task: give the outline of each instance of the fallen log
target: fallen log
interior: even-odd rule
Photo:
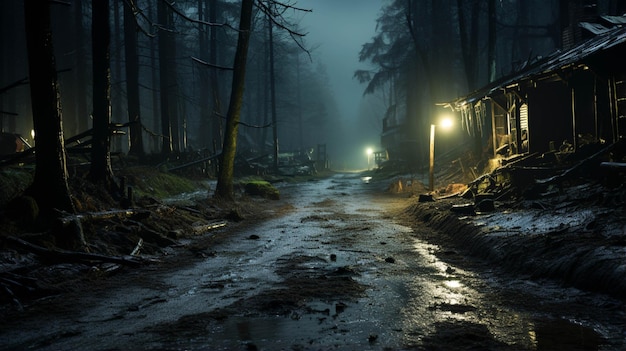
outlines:
[[[146,262],[147,260],[132,256],[110,256],[98,254],[63,250],[57,249],[50,249],[34,244],[13,236],[8,236],[4,238],[9,243],[16,245],[37,255],[54,261],[83,263],[96,261],[114,263],[128,266],[137,267]]]
[[[145,218],[150,215],[150,211],[146,210],[138,209],[121,209],[119,210],[113,210],[98,212],[94,212],[75,214],[65,214],[65,216],[58,219],[62,226],[65,227],[78,220],[80,222],[98,220],[102,220],[123,218],[140,217]]]
[[[223,227],[227,225],[227,221],[223,220],[219,220],[221,221],[216,221],[211,223],[200,225],[194,226],[193,225],[192,230],[194,234],[198,234],[207,232],[213,229],[215,229]]]

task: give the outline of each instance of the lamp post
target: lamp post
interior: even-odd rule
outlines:
[[[366,151],[367,156],[367,160],[368,172],[370,169],[370,158],[373,153],[373,149],[371,148],[367,148]]]
[[[434,190],[434,150],[435,132],[435,128],[436,128],[435,124],[431,124],[430,129],[430,146],[429,151],[430,149],[429,156],[429,190],[432,191]]]
[[[435,135],[436,125],[431,123],[430,130],[430,146],[429,151],[430,149],[429,156],[429,187],[430,191],[434,191],[434,163],[435,155],[434,151],[435,147]],[[440,120],[439,126],[444,129],[449,129],[452,125],[452,119],[448,117],[445,117]]]

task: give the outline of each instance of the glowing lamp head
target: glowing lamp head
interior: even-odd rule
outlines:
[[[453,119],[450,117],[446,116],[441,118],[439,124],[440,127],[445,130],[450,129],[453,125]]]
[[[366,151],[366,153],[368,156],[373,154],[373,149],[371,148],[367,148]]]

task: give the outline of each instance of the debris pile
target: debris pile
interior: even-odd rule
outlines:
[[[624,150],[624,143],[620,141],[611,145],[596,144],[588,144],[576,151],[569,149],[540,154],[516,155],[510,158],[496,160],[500,165],[490,172],[482,175],[467,184],[467,191],[459,192],[459,187],[442,189],[435,193],[437,199],[458,196],[474,202],[456,206],[453,210],[465,214],[494,211],[499,206],[510,207],[529,206],[546,208],[548,199],[554,199],[559,202],[578,199],[578,201],[596,199],[595,204],[604,205],[608,198],[622,198],[624,191],[622,184],[626,163],[620,163]]]
[[[519,156],[501,161],[501,166],[469,183],[466,191],[445,196],[438,192],[422,196],[405,210],[408,215],[438,230],[456,245],[471,253],[517,274],[530,274],[537,279],[550,278],[581,289],[604,292],[617,297],[626,296],[626,283],[623,279],[623,258],[626,252],[626,189],[623,185],[626,165],[622,161],[624,146],[622,141],[611,145],[591,144],[574,152],[567,150],[539,155],[533,154]],[[443,240],[436,237],[428,240]]]

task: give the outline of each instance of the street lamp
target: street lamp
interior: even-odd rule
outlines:
[[[370,158],[373,153],[373,149],[371,148],[367,148],[366,151],[367,156],[367,160],[368,172],[370,169]]]
[[[431,123],[430,130],[430,146],[429,169],[429,187],[430,191],[434,191],[434,161],[435,155],[434,151],[435,143],[435,133],[436,125]],[[445,130],[450,129],[452,126],[453,122],[452,118],[448,117],[442,117],[439,121],[439,127]]]

